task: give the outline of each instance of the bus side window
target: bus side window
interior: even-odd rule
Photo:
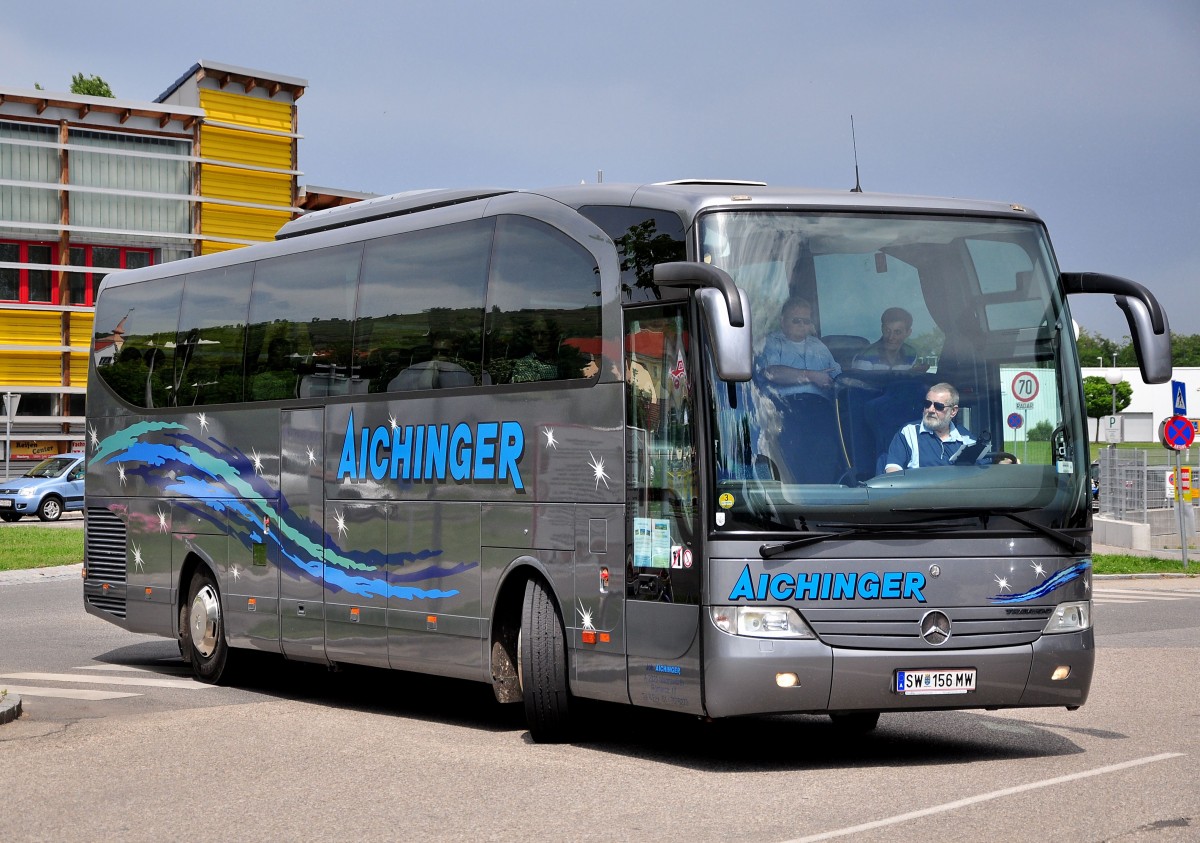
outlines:
[[[587,377],[587,356],[577,345],[563,341],[573,337],[596,337],[600,336],[599,269],[591,253],[563,233],[539,221],[513,215],[499,218],[488,285],[484,355],[485,382],[504,384]]]

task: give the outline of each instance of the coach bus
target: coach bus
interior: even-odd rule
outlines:
[[[1043,222],[1022,205],[769,187],[757,182],[684,181],[658,184],[414,191],[305,215],[283,226],[273,243],[110,275],[99,289],[87,402],[85,610],[129,630],[173,637],[198,680],[229,683],[250,649],[329,666],[356,664],[489,682],[500,702],[522,703],[535,741],[568,739],[582,697],[717,718],[768,713],[825,713],[846,730],[871,730],[882,712],[1083,705],[1092,677],[1089,447],[1069,294],[1111,293],[1126,315],[1146,382],[1170,378],[1170,337],[1163,309],[1142,285],[1108,275],[1059,272]]]

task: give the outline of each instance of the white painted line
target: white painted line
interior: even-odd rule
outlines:
[[[1160,754],[1048,779],[1038,781],[986,793],[855,826],[793,839],[785,843],[812,843],[883,828],[920,818],[950,811],[984,802],[1033,790],[1045,788],[1106,774],[1160,761],[1183,757],[1184,753],[1164,753]]]
[[[116,672],[129,672],[142,674],[188,676],[192,675],[190,669],[186,667],[171,667],[151,668],[129,665],[116,665],[104,664],[102,665],[85,665],[73,669],[93,671]]]
[[[1098,605],[1123,605],[1140,603],[1145,601],[1136,598],[1120,597],[1110,597],[1106,598],[1101,596],[1094,596],[1092,602]]]
[[[1189,595],[1177,593],[1171,593],[1140,591],[1133,589],[1105,589],[1093,591],[1096,597],[1110,596],[1133,597],[1144,600],[1161,601],[1173,601],[1189,599]]]
[[[142,694],[80,689],[56,688],[44,688],[28,686],[16,686],[0,683],[0,687],[7,689],[10,693],[22,696],[32,696],[98,701],[140,696]]]
[[[74,682],[93,684],[170,688],[185,690],[202,690],[216,687],[188,679],[158,678],[136,678],[101,676],[81,676],[77,674],[37,673],[16,673],[0,675],[0,679],[11,679],[31,681]]]

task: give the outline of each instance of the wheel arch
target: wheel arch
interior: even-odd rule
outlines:
[[[553,600],[556,611],[566,634],[562,601],[553,584],[553,580],[543,562],[532,556],[523,555],[516,558],[507,566],[500,579],[492,606],[489,636],[490,665],[493,689],[498,702],[520,702],[522,698],[517,672],[517,648],[525,590],[528,581],[537,580]],[[566,655],[570,660],[570,647]]]

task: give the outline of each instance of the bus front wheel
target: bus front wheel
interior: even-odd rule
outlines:
[[[184,612],[181,613],[181,649],[185,650],[195,678],[209,684],[216,684],[228,675],[228,645],[226,639],[219,591],[213,577],[205,570],[200,570],[192,577]]]
[[[560,742],[569,739],[570,701],[567,673],[565,634],[553,601],[544,586],[537,579],[526,583],[518,642],[518,674],[530,735],[538,743]]]

